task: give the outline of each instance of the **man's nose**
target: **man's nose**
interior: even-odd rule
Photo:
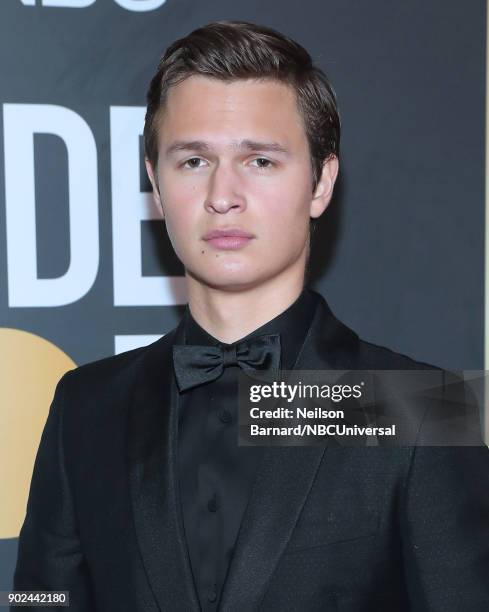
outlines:
[[[243,191],[243,187],[241,179],[237,171],[228,165],[218,164],[209,179],[208,191],[205,203],[205,207],[208,212],[225,213],[232,209],[236,212],[240,212],[246,208],[246,202]]]

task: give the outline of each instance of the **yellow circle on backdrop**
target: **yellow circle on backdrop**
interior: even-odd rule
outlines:
[[[17,538],[25,516],[27,500],[34,462],[43,428],[46,421],[56,384],[64,373],[76,366],[73,360],[54,344],[37,335],[17,329],[0,328],[0,484],[1,490],[0,523],[0,538]]]

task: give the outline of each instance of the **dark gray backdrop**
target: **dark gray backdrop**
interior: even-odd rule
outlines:
[[[163,334],[174,326],[180,314],[179,307],[114,307],[112,253],[109,106],[144,106],[147,83],[166,44],[198,26],[215,19],[244,19],[269,25],[288,34],[304,44],[331,79],[338,96],[343,128],[340,179],[333,203],[323,217],[313,257],[312,285],[324,295],[336,315],[367,339],[425,361],[455,369],[483,369],[484,221],[485,1],[462,3],[456,0],[369,0],[317,0],[258,2],[169,0],[155,11],[128,11],[112,0],[96,0],[86,9],[23,5],[21,0],[3,0],[0,9],[0,98],[2,103],[59,104],[83,116],[95,137],[98,157],[100,260],[97,278],[89,293],[75,303],[53,308],[8,308],[7,283],[3,137],[0,141],[0,276],[0,326],[31,331],[57,344],[79,364],[113,353],[116,334]],[[44,278],[60,276],[69,264],[66,151],[60,139],[48,135],[35,137],[35,156],[38,274]],[[142,258],[145,275],[182,274],[158,221],[142,222]],[[0,589],[9,588],[18,540],[0,540]]]

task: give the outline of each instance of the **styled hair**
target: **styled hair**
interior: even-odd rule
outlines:
[[[300,45],[286,36],[270,28],[247,22],[235,21],[218,21],[199,28],[172,43],[161,58],[156,73],[152,79],[147,94],[147,107],[144,130],[144,140],[145,154],[154,169],[158,164],[158,120],[164,107],[168,92],[171,87],[194,75],[200,75],[226,81],[251,78],[276,80],[292,87],[296,92],[298,108],[303,118],[310,151],[314,191],[320,178],[323,163],[332,156],[339,157],[340,121],[335,94],[324,72],[314,65],[308,52]]]

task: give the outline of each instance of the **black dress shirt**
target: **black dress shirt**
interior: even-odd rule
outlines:
[[[250,492],[264,448],[238,446],[238,365],[226,367],[218,379],[180,393],[179,401],[178,462],[181,500],[186,538],[193,575],[202,610],[207,611],[216,610]],[[305,287],[295,302],[283,312],[237,342],[264,334],[281,334],[281,370],[293,369],[316,309],[318,295]],[[204,330],[193,318],[187,305],[184,315],[184,343],[194,345],[224,345]]]

